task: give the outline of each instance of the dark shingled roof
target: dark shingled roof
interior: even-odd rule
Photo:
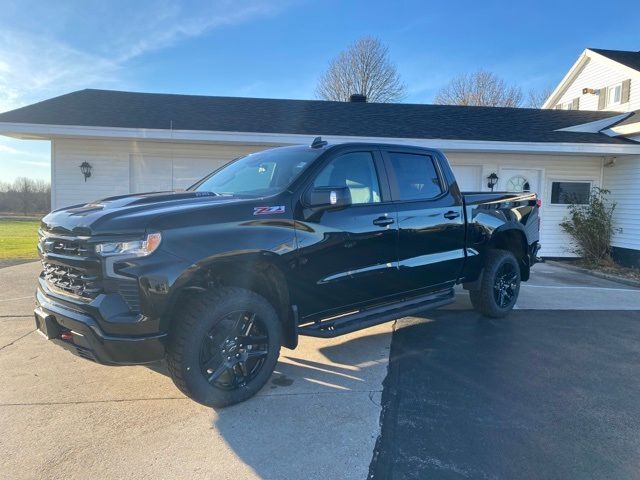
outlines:
[[[126,92],[88,89],[71,93],[1,114],[0,122],[37,124],[212,131],[380,137],[520,142],[635,143],[628,140],[589,133],[559,132],[555,130],[619,115],[618,112],[577,111],[408,104],[354,103],[322,101],[223,97]]]
[[[611,50],[590,48],[588,49],[606,57],[617,62],[633,69],[640,71],[640,51],[627,51]]]

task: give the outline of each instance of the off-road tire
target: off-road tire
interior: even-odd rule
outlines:
[[[170,374],[176,386],[188,397],[204,405],[214,407],[223,407],[238,403],[248,399],[259,391],[269,379],[276,365],[279,355],[282,335],[281,324],[273,307],[266,299],[252,291],[235,287],[225,287],[214,290],[186,295],[177,307],[170,331],[167,352],[167,361]],[[203,338],[230,313],[239,310],[256,312],[268,334],[268,352],[262,365],[256,376],[245,385],[233,390],[225,390],[209,383],[201,371],[200,360],[200,351]]]
[[[478,289],[470,290],[469,293],[471,302],[475,310],[487,317],[494,318],[501,318],[507,315],[513,308],[518,298],[520,286],[520,267],[515,257],[511,252],[504,250],[490,250],[486,254],[482,276]],[[514,269],[517,274],[517,279],[513,297],[506,305],[501,306],[498,302],[495,295],[496,283],[496,278],[501,269],[506,264],[510,264]]]

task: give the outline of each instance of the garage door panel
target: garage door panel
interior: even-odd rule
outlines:
[[[185,189],[192,185],[221,166],[228,162],[225,160],[218,160],[207,158],[174,158],[173,165],[173,183],[174,189]]]
[[[169,157],[142,155],[135,154],[130,156],[131,184],[131,193],[137,193],[186,189],[204,177],[229,162],[231,158],[227,159],[200,157]]]
[[[173,189],[172,169],[172,159],[168,157],[137,155],[130,155],[131,193],[138,193],[158,191],[165,191]]]
[[[451,167],[453,171],[459,187],[463,191],[477,191],[481,190],[481,177],[482,167],[474,165],[452,165]]]

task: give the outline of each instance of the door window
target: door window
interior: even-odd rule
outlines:
[[[358,204],[377,203],[381,201],[379,185],[374,162],[371,152],[353,152],[341,155],[332,160],[320,173],[316,178],[314,182],[314,187],[332,187],[339,188],[348,187],[350,191],[353,204]]]
[[[389,152],[389,158],[393,172],[393,178],[396,184],[396,194],[399,200],[431,199],[437,197],[443,192],[442,185],[432,158],[427,155],[393,152]]]
[[[523,176],[518,175],[512,177],[507,181],[506,186],[506,190],[509,192],[519,193],[524,192],[528,192],[531,190],[529,181]]]

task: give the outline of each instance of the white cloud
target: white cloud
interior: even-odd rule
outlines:
[[[16,155],[21,153],[21,151],[15,148],[5,145],[0,144],[0,153],[4,153]]]
[[[139,24],[135,26],[135,31],[120,37],[118,48],[120,52],[117,58],[118,62],[123,62],[148,52],[168,47],[183,39],[199,36],[214,28],[223,26],[240,24],[255,18],[273,14],[279,10],[278,2],[265,3],[255,2],[248,2],[242,3],[230,1],[213,3],[195,12],[188,12],[173,3],[166,3],[161,15],[146,18],[147,25],[141,28]]]
[[[177,0],[122,0],[75,2],[60,0],[54,2],[28,2],[3,9],[0,19],[0,113],[31,103],[83,88],[132,88],[127,62],[148,53],[172,46],[183,40],[203,35],[215,28],[247,22],[257,18],[277,13],[289,0],[252,0],[241,2],[230,0],[204,0],[198,3],[184,3]],[[22,141],[0,136],[0,181],[9,181],[19,176],[49,179],[49,142]]]
[[[3,60],[0,69],[0,111],[12,109],[31,101],[43,99],[63,92],[81,88],[88,84],[108,84],[115,79],[119,66],[111,60],[88,54],[53,39],[4,29],[0,33],[0,56]]]
[[[202,35],[215,28],[227,25],[235,25],[278,12],[285,3],[260,1],[238,2],[226,0],[196,5],[187,5],[176,1],[128,3],[124,12],[112,3],[112,10],[105,13],[106,18],[95,20],[96,13],[89,9],[61,9],[64,15],[77,16],[65,19],[67,30],[71,30],[76,26],[91,30],[86,36],[92,40],[83,44],[72,45],[59,31],[28,31],[13,27],[8,19],[0,20],[0,112],[10,110],[29,103],[82,88],[126,88],[126,62],[147,53],[169,47],[185,39]]]
[[[43,161],[45,160],[41,161],[21,161],[20,163],[27,165],[30,165],[40,167],[48,167],[50,166],[50,162],[48,161]]]

